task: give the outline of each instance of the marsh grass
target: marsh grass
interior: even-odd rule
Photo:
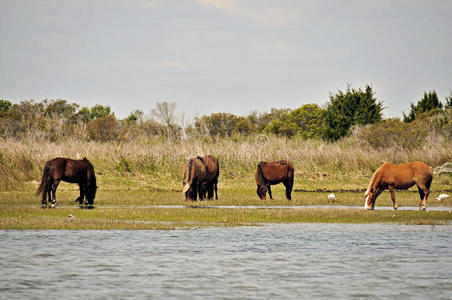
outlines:
[[[452,160],[451,145],[446,143],[427,143],[421,147],[410,150],[393,147],[377,151],[364,146],[354,137],[330,144],[321,141],[272,137],[263,140],[255,136],[216,139],[211,138],[171,141],[160,138],[133,143],[118,144],[72,141],[64,143],[34,143],[25,141],[7,140],[0,141],[0,229],[162,229],[252,225],[264,223],[317,222],[358,223],[391,222],[405,224],[450,224],[452,217],[451,212],[385,211],[370,212],[356,209],[261,209],[255,210],[238,208],[230,209],[209,209],[201,207],[213,205],[262,206],[281,206],[332,205],[363,206],[363,193],[375,169],[386,161],[394,163],[421,160],[433,167]],[[34,195],[42,176],[42,169],[46,161],[58,155],[78,159],[86,157],[94,164],[99,184],[94,210],[80,210],[74,201],[78,194],[78,186],[61,182],[57,192],[57,199],[60,207],[56,209],[40,209],[40,199]],[[185,202],[182,193],[182,165],[190,158],[207,154],[215,155],[220,161],[219,200],[189,203]],[[295,165],[295,178],[293,200],[289,202],[285,199],[283,185],[272,186],[274,199],[265,201],[258,199],[254,179],[255,165],[262,160],[275,160],[286,159]],[[435,176],[432,185],[432,193],[427,203],[429,207],[447,205],[452,203],[440,203],[433,198],[441,192],[452,190],[452,175]],[[416,188],[396,193],[398,206],[418,206],[419,198]],[[376,206],[392,206],[389,194],[385,192],[377,199]],[[183,209],[142,208],[147,205],[186,205]],[[336,194],[336,202],[328,202],[327,195],[331,190]],[[77,217],[73,222],[67,222],[69,212]]]
[[[295,189],[310,190],[350,190],[365,189],[375,169],[385,162],[400,163],[417,160],[421,160],[434,167],[452,159],[452,155],[450,142],[428,142],[421,147],[413,149],[404,149],[393,146],[378,151],[364,145],[354,136],[335,143],[328,143],[316,140],[290,139],[272,136],[263,140],[256,136],[225,138],[209,138],[171,141],[163,138],[149,139],[133,143],[108,143],[72,141],[61,143],[42,142],[36,143],[26,141],[8,140],[0,140],[0,190],[31,190],[36,188],[41,178],[43,166],[47,160],[59,156],[79,159],[86,157],[92,162],[95,168],[100,188],[106,190],[123,189],[164,191],[176,191],[181,189],[183,163],[189,159],[198,155],[212,154],[218,158],[220,163],[220,186],[225,187],[243,187],[254,186],[254,173],[257,163],[262,160],[275,160],[286,159],[292,162],[295,168]],[[444,175],[440,180],[434,179],[434,187],[439,190],[449,189],[452,185],[451,176]]]
[[[403,224],[436,225],[450,224],[452,217],[450,212],[436,211],[432,212],[406,211],[367,211],[355,209],[344,210],[324,209],[298,209],[294,210],[280,209],[228,209],[176,208],[172,209],[164,208],[100,208],[92,210],[56,209],[49,210],[26,208],[17,208],[12,207],[0,210],[0,229],[7,229],[107,229],[173,229],[177,228],[188,229],[207,227],[257,226],[268,223],[378,223],[387,222]],[[68,221],[67,217],[69,213],[75,216],[74,221]]]
[[[437,225],[450,224],[452,220],[452,211],[440,211],[420,212],[415,209],[411,211],[366,211],[362,209],[309,208],[299,209],[286,209],[264,208],[268,206],[293,206],[328,205],[363,206],[362,193],[338,192],[334,203],[328,201],[326,192],[294,192],[292,202],[285,199],[282,187],[274,188],[274,200],[261,201],[254,193],[254,189],[238,190],[234,187],[221,190],[218,200],[208,201],[186,202],[180,192],[165,191],[117,190],[99,192],[95,202],[95,209],[89,210],[80,209],[73,200],[77,197],[77,191],[68,189],[58,193],[59,205],[56,209],[41,209],[39,199],[30,192],[0,192],[0,229],[168,229],[183,228],[188,229],[204,227],[258,225],[269,223],[294,223],[303,222],[326,223],[370,223],[387,222],[405,224],[428,224]],[[418,206],[418,195],[414,192],[398,192],[397,199],[399,207],[406,206]],[[377,206],[392,206],[389,194],[384,192],[377,200]],[[260,206],[262,209],[230,208],[208,208],[214,206]],[[434,200],[427,203],[429,207],[445,205]],[[174,208],[153,207],[157,205],[178,205]],[[77,218],[70,223],[67,218],[69,213]]]

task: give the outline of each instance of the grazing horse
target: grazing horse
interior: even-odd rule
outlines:
[[[188,201],[195,201],[199,195],[200,200],[205,200],[207,191],[207,198],[209,199],[213,198],[214,190],[215,192],[216,199],[218,199],[217,192],[217,186],[219,174],[219,165],[217,159],[214,157],[209,155],[202,157],[198,156],[198,157],[190,159],[189,162],[184,165],[183,170],[183,193],[185,193],[186,199]]]
[[[94,168],[88,159],[84,158],[81,160],[73,160],[71,159],[58,157],[46,162],[43,173],[41,183],[36,192],[36,196],[42,194],[42,206],[43,208],[47,207],[47,201],[52,203],[51,207],[55,207],[57,205],[56,196],[56,190],[61,180],[70,183],[78,183],[80,190],[80,196],[74,201],[79,202],[80,206],[84,204],[89,208],[93,208],[93,204],[97,189]]]
[[[273,162],[267,162],[261,161],[258,165],[255,174],[255,179],[257,186],[257,196],[263,200],[266,200],[266,195],[267,189],[270,196],[270,199],[272,199],[271,186],[282,182],[286,189],[286,196],[288,200],[291,200],[291,194],[293,185],[294,175],[294,168],[291,163],[285,160]]]
[[[388,189],[390,193],[393,203],[393,209],[396,210],[397,206],[395,199],[395,189],[399,189],[403,190],[411,187],[416,184],[418,188],[420,196],[419,210],[426,210],[426,202],[430,192],[430,188],[433,177],[432,168],[420,161],[414,161],[416,162],[396,165],[386,163],[377,169],[373,175],[365,194],[365,209],[373,210],[375,205],[376,198],[385,190]]]
[[[215,157],[211,155],[206,156],[196,158],[202,161],[206,169],[206,174],[204,180],[201,185],[201,193],[202,197],[201,200],[206,198],[206,191],[208,200],[212,199],[215,191],[215,199],[218,200],[217,192],[217,188],[219,173],[219,165],[218,161]]]

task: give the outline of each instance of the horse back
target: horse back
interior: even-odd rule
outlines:
[[[58,179],[72,183],[80,183],[83,181],[95,178],[94,169],[90,162],[86,159],[80,160],[75,160],[61,157],[57,157],[47,162],[50,168],[53,178]]]
[[[216,180],[219,173],[219,166],[218,161],[215,157],[211,155],[209,155],[202,157],[202,158],[205,164],[206,170],[206,181],[210,181],[208,182],[215,181],[215,178]]]
[[[271,184],[276,184],[286,180],[293,177],[294,169],[291,163],[285,160],[273,162],[260,162],[260,166],[263,175],[266,181]],[[258,178],[258,168],[255,175],[257,181]]]
[[[432,179],[432,171],[430,167],[424,163],[419,161],[404,164],[394,165],[387,163],[383,165],[380,169],[380,176],[378,176],[379,181],[381,186],[386,186],[390,185],[397,189],[407,189],[415,184],[424,183]]]

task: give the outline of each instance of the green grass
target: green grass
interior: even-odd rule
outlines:
[[[220,226],[258,225],[262,223],[325,222],[367,223],[372,222],[394,222],[404,224],[450,224],[452,218],[450,212],[388,211],[365,211],[361,209],[264,209],[254,210],[237,208],[233,209],[209,209],[193,208],[212,205],[261,206],[278,206],[341,205],[362,207],[364,203],[363,194],[375,169],[385,162],[399,163],[421,159],[433,167],[452,160],[449,142],[426,144],[423,148],[405,149],[394,147],[378,150],[363,146],[353,137],[334,143],[313,140],[291,139],[270,136],[269,143],[264,146],[256,141],[256,136],[233,138],[171,141],[163,139],[151,139],[147,141],[118,144],[74,141],[62,143],[2,140],[0,146],[0,229],[163,229]],[[59,208],[52,210],[40,209],[40,199],[33,194],[39,184],[45,162],[55,156],[62,156],[80,159],[86,156],[94,164],[98,187],[94,210],[80,210],[74,201],[78,195],[77,185],[60,183],[57,193]],[[182,165],[190,158],[206,154],[216,155],[220,163],[219,200],[190,203],[186,203],[182,194]],[[292,162],[295,168],[293,201],[286,201],[282,184],[272,187],[274,199],[265,201],[258,199],[255,191],[254,172],[258,161],[286,159]],[[434,175],[428,207],[445,205],[452,206],[452,199],[447,203],[440,203],[433,198],[442,192],[451,193],[452,175]],[[415,187],[409,191],[395,192],[398,206],[418,207],[419,197]],[[386,191],[377,199],[376,207],[393,205],[389,195]],[[144,208],[151,205],[186,205],[183,209]],[[330,191],[334,192],[337,200],[333,203],[328,202],[327,196]],[[77,216],[74,222],[67,222],[69,212]]]
[[[436,225],[451,224],[452,216],[451,211],[439,211],[421,212],[415,209],[411,211],[389,211],[385,210],[367,211],[360,209],[309,208],[297,209],[265,209],[265,206],[288,206],[333,205],[362,206],[364,202],[362,192],[335,192],[337,199],[334,203],[328,202],[327,196],[328,192],[294,192],[292,201],[285,200],[283,186],[275,186],[273,190],[274,200],[261,201],[255,194],[254,187],[222,187],[219,192],[219,200],[209,201],[186,202],[181,192],[169,191],[135,190],[122,189],[110,190],[99,190],[95,203],[96,208],[92,210],[80,209],[73,200],[79,195],[74,185],[63,184],[57,194],[59,207],[55,209],[40,209],[40,199],[31,192],[0,192],[0,229],[166,229],[183,228],[188,229],[201,227],[259,225],[267,223],[293,223],[304,222],[327,223],[374,223],[387,222],[403,224],[429,224]],[[399,207],[406,206],[418,206],[418,194],[410,191],[396,193]],[[388,193],[384,193],[377,200],[376,206],[391,206],[392,202]],[[262,209],[233,208],[205,208],[212,205],[231,206],[262,206]],[[429,207],[452,204],[439,203],[431,197],[428,203]],[[158,208],[153,205],[185,205],[181,208]],[[74,221],[67,221],[68,213],[76,217]]]
[[[436,225],[450,224],[452,217],[452,213],[448,211],[434,211],[430,212],[410,211],[367,211],[359,209],[336,210],[332,209],[234,209],[223,208],[209,209],[187,207],[183,208],[97,208],[93,210],[82,210],[75,208],[43,209],[35,208],[12,207],[0,210],[0,229],[72,229],[76,230],[87,229],[173,229],[177,228],[188,229],[203,227],[226,227],[250,225],[261,225],[267,223],[300,223],[304,222],[313,223],[378,223],[387,222],[403,224]],[[68,214],[74,215],[75,219],[69,222],[67,218]]]

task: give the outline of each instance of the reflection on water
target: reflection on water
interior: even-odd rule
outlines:
[[[452,299],[452,226],[423,226],[342,224],[291,224],[227,229],[219,228],[195,230],[157,231],[0,231],[0,299],[23,299],[38,298],[55,299],[96,298],[206,298],[210,299],[323,298],[373,298]]]

